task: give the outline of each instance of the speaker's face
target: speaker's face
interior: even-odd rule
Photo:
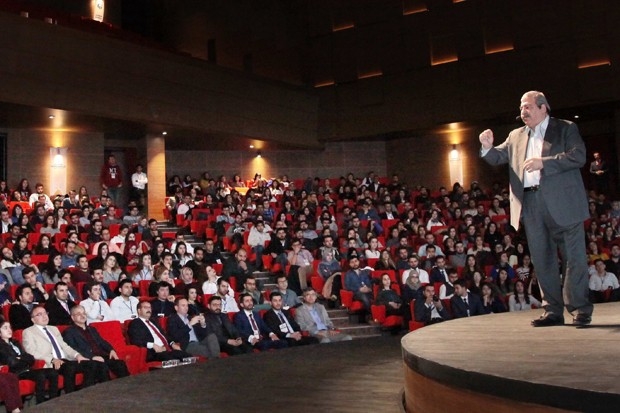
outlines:
[[[522,121],[529,127],[533,129],[534,128],[545,119],[547,113],[546,108],[544,105],[539,108],[536,104],[534,96],[530,95],[524,95],[521,100],[520,109],[520,113]]]

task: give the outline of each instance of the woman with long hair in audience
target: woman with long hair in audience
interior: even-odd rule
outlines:
[[[514,294],[510,295],[509,300],[509,309],[511,312],[518,311],[525,311],[530,310],[533,308],[540,308],[543,304],[535,298],[530,296],[523,281],[517,280],[514,284]]]
[[[368,246],[365,250],[364,253],[366,259],[379,259],[381,254],[380,248],[384,248],[380,244],[377,237],[373,235],[369,235]]]
[[[178,242],[176,245],[175,250],[173,254],[173,259],[177,264],[178,267],[182,267],[186,265],[190,261],[194,258],[187,250],[187,245],[183,242]]]
[[[393,226],[389,229],[389,234],[386,240],[386,248],[391,248],[396,247],[399,245],[400,235],[399,231],[397,225]]]
[[[245,183],[240,176],[241,175],[235,174],[233,177],[232,182],[231,184],[233,188],[246,188],[246,184]]]
[[[483,284],[484,284],[482,275],[479,271],[475,271],[473,275],[471,283],[467,283],[469,284],[467,286],[470,293],[475,294],[481,297],[482,293],[481,289]]]
[[[513,284],[508,277],[508,271],[504,268],[500,268],[497,277],[496,284],[500,293],[502,297],[506,297],[514,292],[514,288]]]
[[[177,192],[177,188],[183,189],[183,184],[180,177],[177,175],[173,175],[169,181],[168,180],[167,189],[167,194],[170,196],[174,196]]]
[[[61,248],[69,241],[75,242],[75,253],[79,255],[87,255],[89,249],[87,244],[79,239],[78,233],[72,230],[68,235],[66,240],[61,244]],[[54,245],[49,246],[55,251]],[[57,235],[57,237],[59,236],[61,235]]]
[[[22,206],[18,204],[15,204],[12,211],[11,212],[11,220],[13,224],[19,224],[21,220],[21,216],[24,214]]]
[[[200,303],[198,289],[196,286],[192,285],[192,286],[188,287],[186,291],[185,297],[188,301],[188,317],[190,318],[194,316],[194,315],[198,315],[204,313],[205,307]]]
[[[500,206],[500,200],[496,196],[492,201],[491,205],[487,214],[491,217],[499,215],[506,215],[506,213],[505,209]]]
[[[25,251],[28,251],[28,240],[26,236],[25,235],[21,235],[17,237],[17,238],[14,245],[13,246],[13,254],[16,259],[21,259],[22,256]]]
[[[484,311],[486,314],[495,313],[501,313],[507,311],[505,304],[502,298],[497,296],[492,286],[488,283],[483,283],[481,289],[481,299],[483,306]]]
[[[90,196],[89,196],[87,188],[84,186],[80,186],[77,196],[78,200],[78,204],[80,207],[84,207],[83,206],[91,203]]]
[[[40,368],[34,369],[35,358],[30,354],[25,351],[20,342],[13,338],[13,331],[8,320],[0,316],[0,364],[8,366],[10,374],[0,374],[4,378],[15,375],[19,379],[31,380],[35,382],[35,394],[37,405],[46,402],[46,387],[48,390],[48,395],[50,399],[58,396],[58,372],[53,368]],[[4,400],[7,411],[20,411],[22,405],[18,387],[17,389],[17,397],[11,396],[4,398],[8,389],[4,389],[0,393]],[[5,385],[4,380],[0,379],[1,386]]]
[[[608,260],[609,258],[608,254],[599,251],[598,243],[595,241],[590,241],[588,244],[588,261],[590,262],[594,262],[595,260],[600,259],[604,261]]]
[[[385,249],[385,250],[381,251],[380,257],[376,264],[375,265],[375,270],[392,270],[396,271],[396,265],[391,256],[389,250]]]
[[[68,222],[65,217],[66,217],[67,211],[65,208],[61,207],[54,212],[54,215],[58,228],[61,228],[62,225],[68,225]]]
[[[109,254],[106,258],[103,264],[103,278],[104,276],[103,282],[108,283],[112,281],[117,282],[119,281],[119,277],[122,272],[122,270],[119,264],[115,255]]]
[[[148,293],[151,298],[157,296],[158,284],[161,282],[166,282],[170,287],[170,295],[176,294],[175,286],[174,282],[170,277],[170,273],[169,269],[163,266],[158,266],[155,270],[154,279],[149,285]]]
[[[0,197],[3,196],[4,196],[4,201],[7,202],[10,200],[10,189],[9,189],[6,181],[4,180],[0,180]]]
[[[16,189],[20,194],[23,201],[27,202],[29,198],[29,197],[32,193],[32,191],[29,185],[29,183],[27,179],[23,178],[19,183]]]
[[[96,257],[89,260],[89,268],[91,272],[97,268],[103,268],[104,263],[107,258],[110,254],[109,253],[109,249],[108,245],[104,243],[100,243],[97,249]]]
[[[133,276],[133,282],[148,281],[152,281],[154,278],[154,266],[152,263],[152,258],[150,254],[145,253],[141,257]]]
[[[518,261],[522,260],[525,254],[529,254],[529,250],[527,248],[526,244],[523,242],[517,242],[516,246],[515,247],[515,254],[517,258]]]
[[[614,228],[610,225],[606,227],[605,228],[603,234],[602,241],[602,245],[604,248],[611,249],[612,246],[615,242],[617,238],[617,234],[615,233]]]
[[[18,225],[20,228],[20,233],[24,235],[35,232],[35,228],[34,227],[31,223],[30,221],[30,217],[26,214],[22,214]]]
[[[207,265],[205,269],[206,274],[207,278],[203,283],[201,287],[203,294],[216,294],[218,289],[217,285],[217,281],[220,277],[212,266]]]
[[[468,254],[466,259],[465,266],[462,273],[462,277],[468,284],[472,284],[474,273],[478,272],[482,273],[481,269],[474,254]]]
[[[486,227],[484,238],[484,242],[490,246],[493,247],[498,244],[502,244],[502,235],[498,231],[496,222],[490,221]]]
[[[529,284],[530,278],[534,268],[529,254],[524,254],[519,266],[517,267],[516,272],[517,279],[523,281],[526,285]]]
[[[43,265],[43,269],[41,271],[45,284],[54,284],[60,281],[59,274],[62,269],[62,256],[59,252],[49,254],[47,262]]]
[[[587,228],[585,236],[586,236],[586,240],[591,241],[597,241],[601,236],[597,221],[596,220],[592,220]]]
[[[45,222],[43,226],[41,228],[39,232],[43,234],[48,234],[51,236],[53,236],[59,233],[60,231],[56,222],[56,220],[53,214],[51,213],[47,213],[45,218]]]
[[[386,310],[386,315],[402,315],[403,310],[402,307],[403,301],[396,291],[391,288],[393,283],[388,273],[381,275],[380,283],[380,287],[375,299],[375,304],[385,306]]]
[[[433,209],[430,213],[430,216],[427,222],[426,227],[427,231],[432,232],[434,232],[434,228],[438,227],[442,227],[446,225],[443,221],[443,219],[440,213],[437,209]]]
[[[8,247],[4,246],[6,247],[2,247],[1,253],[1,257],[0,266],[3,269],[9,269],[14,267],[17,266],[18,262],[17,262],[15,254],[14,255],[13,250]]]
[[[26,197],[25,201],[22,198],[21,192],[17,190],[14,190],[11,195],[10,201],[17,202],[22,202],[22,201],[27,202],[28,200]]]
[[[455,241],[451,238],[446,238],[443,243],[443,247],[442,250],[444,254],[445,257],[448,258],[456,253],[455,245]]]
[[[160,240],[158,240],[153,243],[154,244],[149,252],[153,265],[158,265],[161,261],[162,254],[167,251],[164,241]]]

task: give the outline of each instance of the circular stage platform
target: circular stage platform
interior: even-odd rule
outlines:
[[[617,353],[620,349],[620,303],[595,305],[592,325],[585,327],[562,326],[541,328],[530,327],[530,320],[539,316],[540,310],[514,313],[494,314],[450,321],[426,327],[408,334],[402,339],[403,355],[405,366],[405,397],[406,411],[410,413],[457,412],[557,412],[561,411],[616,412],[620,410],[620,373]],[[569,314],[565,314],[566,323],[570,323],[572,319]]]
[[[26,410],[34,412],[82,413],[91,411],[110,412],[207,412],[211,413],[260,412],[336,412],[340,413],[381,412],[402,412],[403,369],[400,337],[391,336],[356,340],[345,342],[285,349],[210,361],[200,364],[164,369],[108,382],[66,395]]]

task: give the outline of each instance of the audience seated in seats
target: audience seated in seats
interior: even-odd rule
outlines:
[[[377,294],[375,298],[375,304],[385,306],[387,316],[393,315],[402,316],[405,309],[402,304],[403,300],[392,287],[393,282],[388,274],[382,274],[380,281],[381,283]]]
[[[620,298],[620,285],[616,276],[612,273],[606,271],[605,262],[601,259],[596,259],[594,262],[594,269],[591,273],[589,281],[590,299],[591,302],[598,303],[608,301],[618,301]]]
[[[247,261],[247,251],[243,248],[241,248],[236,251],[235,255],[226,260],[222,272],[222,277],[228,280],[231,277],[235,277],[237,281],[238,285],[243,285],[248,277],[255,271],[255,267]]]
[[[32,326],[31,313],[35,305],[33,302],[33,295],[32,288],[28,285],[19,285],[15,293],[17,302],[12,304],[9,310],[9,319],[13,330],[20,330]]]
[[[220,298],[221,302],[221,309],[222,313],[235,313],[239,311],[239,308],[237,304],[235,299],[234,292],[230,286],[228,281],[222,277],[217,280],[217,285],[218,289],[216,295]]]
[[[369,269],[361,269],[357,251],[353,250],[349,252],[348,262],[349,260],[349,269],[345,275],[345,288],[354,293],[353,297],[355,301],[360,301],[363,305],[365,310],[369,311],[373,296],[372,291],[372,277]]]
[[[38,280],[32,267],[25,267],[22,271],[22,276],[24,279],[24,284],[22,285],[27,285],[31,287],[33,294],[33,301],[40,304],[44,303],[49,297],[49,295],[45,289],[43,283]]]
[[[138,317],[132,320],[129,324],[127,333],[131,344],[147,349],[147,362],[154,361],[183,360],[183,358],[190,357],[191,355],[181,350],[180,344],[171,342],[164,334],[157,322],[151,321],[152,317],[151,303],[147,301],[140,301],[137,309]]]
[[[265,300],[264,296],[258,288],[256,279],[253,275],[248,277],[243,285],[244,289],[240,292],[243,294],[249,294],[252,298],[254,302],[254,307],[253,307],[255,311],[267,310],[271,308],[270,302]]]
[[[43,278],[45,284],[54,284],[59,281],[58,273],[63,269],[61,265],[62,259],[62,255],[56,252],[48,255],[48,259],[46,263],[40,265],[41,274]]]
[[[134,274],[133,275],[133,281],[137,283],[141,281],[152,281],[154,278],[154,266],[152,263],[152,258],[150,254],[144,253],[140,258],[140,259]]]
[[[153,321],[158,321],[155,319],[162,317],[168,317],[174,313],[174,302],[175,298],[173,294],[170,293],[170,284],[164,281],[157,283],[150,284],[155,286],[156,297],[151,301],[151,309],[153,317]]]
[[[435,293],[434,287],[431,283],[422,288],[422,296],[415,300],[414,307],[415,321],[419,322],[423,322],[426,324],[433,324],[449,320],[451,317],[447,310],[439,298]]]
[[[492,283],[482,283],[480,288],[480,292],[483,309],[485,314],[506,312],[507,310],[504,300],[495,293],[494,286]]]
[[[180,277],[181,283],[175,285],[175,293],[182,296],[186,296],[188,288],[198,288],[199,286],[198,282],[194,278],[194,274],[191,268],[185,266],[180,269]]]
[[[119,295],[113,299],[110,304],[110,308],[113,314],[113,318],[121,322],[138,317],[137,316],[137,307],[139,300],[133,296],[133,288],[132,281],[128,279],[125,279],[120,281],[117,287],[117,292]]]
[[[37,405],[58,396],[58,372],[52,368],[44,368],[34,369],[35,358],[30,354],[26,352],[19,341],[13,338],[13,332],[9,322],[0,317],[0,364],[8,366],[9,372],[14,374],[20,379],[25,379],[35,381],[35,394]],[[8,407],[6,399],[4,399],[6,407]],[[5,385],[1,381],[0,385]]]
[[[264,323],[258,312],[254,310],[254,301],[250,294],[244,293],[239,296],[239,303],[241,310],[234,315],[234,323],[242,339],[257,349],[262,351],[270,349],[280,349],[288,346],[286,341],[280,340],[276,334]]]
[[[313,271],[313,263],[314,259],[310,251],[303,247],[301,241],[297,238],[291,241],[291,251],[288,252],[287,261],[290,266],[288,277],[290,281],[291,288],[298,293],[308,286],[308,280]]]
[[[439,289],[439,297],[441,300],[446,299],[451,299],[454,294],[454,284],[458,279],[458,274],[456,269],[450,268],[447,273],[448,280],[443,282]]]
[[[271,309],[266,312],[263,317],[265,322],[270,329],[277,335],[280,340],[286,341],[289,347],[297,346],[301,345],[318,344],[319,340],[315,337],[302,335],[301,329],[299,325],[295,320],[288,309],[285,309],[282,294],[278,291],[273,291],[270,295]]]
[[[287,233],[286,227],[281,227],[275,229],[271,236],[271,240],[269,244],[265,249],[265,254],[269,254],[272,259],[272,264],[279,264],[283,269],[288,263],[288,251],[292,250],[291,241]]]
[[[615,244],[611,246],[610,255],[611,253],[610,259],[605,261],[606,270],[612,273],[618,277],[620,276],[620,245]]]
[[[396,265],[393,260],[390,254],[389,250],[385,249],[385,250],[381,251],[380,257],[376,264],[375,265],[375,270],[396,270]]]
[[[429,282],[434,284],[435,283],[443,283],[448,281],[448,269],[446,265],[446,258],[440,255],[435,258],[435,265],[430,269],[429,278]]]
[[[88,295],[88,286],[90,282],[95,282],[101,285],[101,298],[104,300],[112,299],[114,297],[114,293],[110,288],[108,284],[103,282],[103,269],[99,268],[94,268],[92,272],[91,280],[83,286],[82,291],[82,297],[87,299]]]
[[[283,274],[276,275],[276,282],[277,288],[273,291],[279,293],[282,299],[282,307],[286,310],[293,308],[299,307],[302,303],[299,297],[296,292],[288,288],[288,281],[287,277]]]
[[[271,241],[271,233],[265,229],[265,225],[263,221],[257,221],[255,225],[250,229],[250,231],[247,243],[252,249],[252,250],[256,255],[256,262],[255,266],[259,271],[263,271],[263,264],[262,257],[265,250],[266,243]]]
[[[168,336],[173,342],[178,343],[183,351],[195,356],[200,356],[208,358],[218,358],[220,354],[220,346],[216,335],[207,324],[204,314],[189,315],[189,301],[185,298],[177,298],[174,303],[175,312],[169,317],[167,327]]]
[[[84,356],[95,362],[101,363],[100,367],[106,371],[107,376],[110,370],[118,378],[129,376],[129,372],[124,360],[120,360],[112,345],[102,338],[94,327],[87,325],[87,313],[85,309],[82,305],[76,305],[71,311],[72,325],[63,331],[62,335],[67,344]]]
[[[491,277],[495,280],[497,280],[499,272],[502,269],[506,271],[509,281],[514,282],[516,275],[514,270],[509,263],[508,254],[505,252],[501,252],[499,255],[499,262],[494,267],[491,273]]]
[[[23,331],[23,344],[25,351],[31,354],[37,359],[44,360],[46,368],[54,368],[64,379],[64,389],[66,394],[74,391],[76,386],[76,373],[84,373],[83,387],[88,387],[98,382],[104,382],[110,379],[104,364],[89,359],[81,354],[66,343],[56,327],[48,325],[49,320],[46,310],[41,306],[33,308],[32,315],[32,326]]]
[[[194,252],[193,259],[187,262],[186,266],[191,269],[194,277],[197,283],[201,285],[207,280],[208,276],[207,272],[209,265],[205,261],[205,249],[201,247],[195,247]]]
[[[510,295],[514,293],[514,284],[509,280],[508,273],[506,268],[499,269],[497,278],[495,279],[495,283],[497,287],[497,291],[502,298],[506,298]]]
[[[75,306],[75,302],[69,296],[69,287],[64,281],[60,281],[55,284],[53,294],[47,301],[45,304],[45,309],[47,310],[49,318],[49,324],[57,326],[60,325],[70,325],[72,322],[70,313],[71,309]]]
[[[161,284],[163,283],[167,284],[169,289],[169,293],[173,295],[176,294],[175,284],[171,277],[169,269],[164,266],[159,266],[155,268],[155,276],[153,281],[149,284],[148,293],[149,297],[153,297],[157,296],[158,290]]]
[[[205,320],[208,327],[216,335],[221,350],[229,355],[237,355],[252,352],[253,348],[251,344],[243,340],[241,336],[226,314],[222,312],[222,301],[219,296],[215,295],[209,299],[207,311],[205,313]]]
[[[216,246],[214,240],[210,238],[205,239],[205,243],[204,250],[205,248],[204,258],[204,262],[206,265],[223,264],[224,262],[222,255],[220,251]]]
[[[222,277],[217,275],[216,270],[211,266],[209,265],[205,267],[206,278],[202,284],[201,290],[203,294],[213,294],[217,293],[217,288],[218,290],[217,283],[218,279]]]
[[[454,318],[458,318],[482,315],[485,314],[480,298],[476,295],[469,293],[464,280],[458,280],[454,283],[455,289],[455,295],[450,299],[451,303],[451,307]]]
[[[303,305],[297,308],[295,314],[295,319],[303,331],[307,331],[312,336],[317,338],[321,344],[339,341],[347,341],[352,339],[352,337],[343,333],[335,328],[327,313],[324,306],[316,302],[317,298],[317,293],[313,288],[309,287],[303,292]]]
[[[104,299],[103,300],[101,294],[102,288],[102,284],[92,281],[87,284],[86,289],[88,298],[84,299],[80,303],[85,312],[87,319],[87,323],[90,324],[98,322],[114,320],[115,318],[110,307]]]
[[[402,283],[406,285],[407,278],[411,275],[415,274],[418,276],[420,283],[426,284],[430,282],[430,278],[428,272],[423,269],[419,268],[419,258],[414,254],[409,257],[407,263],[408,261],[408,268],[402,274]]]
[[[91,280],[91,271],[89,265],[89,261],[86,255],[79,255],[77,258],[77,266],[71,269],[70,269],[72,276],[72,281],[75,285],[79,282],[87,282]]]
[[[20,285],[24,284],[25,280],[23,275],[23,271],[25,268],[29,268],[33,270],[36,276],[37,281],[44,282],[43,277],[40,273],[39,269],[36,265],[32,263],[32,253],[28,250],[24,250],[19,257],[19,260],[18,264],[10,269],[10,274],[14,285]]]
[[[509,309],[511,312],[516,311],[525,311],[529,310],[533,308],[541,308],[543,304],[534,297],[531,297],[528,293],[524,282],[520,280],[517,280],[514,285],[514,294],[510,295],[508,303]]]

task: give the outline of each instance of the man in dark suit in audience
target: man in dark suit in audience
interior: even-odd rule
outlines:
[[[464,280],[457,280],[454,284],[455,292],[451,300],[451,307],[454,318],[460,318],[481,315],[485,314],[480,298],[474,294],[469,294]]]
[[[87,318],[85,309],[80,305],[75,305],[71,311],[71,318],[74,324],[66,329],[62,334],[65,341],[69,346],[85,357],[97,362],[102,363],[106,366],[106,375],[110,369],[116,377],[127,377],[129,374],[125,361],[120,360],[112,345],[102,338],[98,332],[94,327],[87,325]]]
[[[270,349],[278,349],[287,347],[286,341],[281,341],[274,332],[270,330],[260,317],[258,312],[253,311],[254,301],[250,294],[244,293],[239,297],[239,302],[242,309],[234,317],[234,323],[240,334],[243,341],[262,351]]]
[[[263,318],[269,329],[275,333],[280,340],[285,340],[290,347],[294,346],[314,344],[318,344],[319,340],[315,337],[302,335],[300,326],[291,315],[289,310],[283,309],[283,298],[281,292],[275,291],[270,293],[271,309],[264,314]]]
[[[128,329],[128,335],[131,344],[141,347],[147,348],[147,362],[154,361],[182,360],[184,358],[192,356],[183,351],[178,343],[172,343],[163,333],[157,323],[151,322],[151,303],[147,301],[141,301],[138,305],[137,309],[138,317],[130,322]]]
[[[240,335],[226,314],[222,312],[222,300],[219,296],[215,295],[209,299],[208,310],[205,314],[205,320],[208,326],[214,333],[218,340],[221,350],[232,356],[252,352],[252,346],[248,343],[243,341]]]
[[[414,309],[415,321],[419,322],[423,322],[428,325],[445,321],[451,318],[446,308],[436,295],[433,284],[427,284],[423,290],[423,297],[415,300]]]
[[[18,330],[27,328],[33,325],[31,318],[31,312],[34,307],[33,300],[33,294],[32,289],[29,285],[25,284],[19,286],[16,291],[16,296],[18,303],[12,304],[9,310],[9,319],[13,330]]]
[[[217,338],[207,325],[206,320],[203,314],[198,314],[188,317],[189,307],[188,300],[184,298],[177,298],[175,301],[175,313],[169,317],[167,328],[169,338],[173,341],[180,344],[181,349],[195,356],[201,356],[209,358],[215,358],[219,357],[220,349]]]
[[[59,281],[54,288],[54,293],[45,304],[45,308],[49,315],[49,325],[68,325],[72,324],[71,314],[71,310],[75,305],[74,301],[69,298],[68,290],[68,286],[65,282]]]
[[[105,300],[114,298],[115,295],[110,288],[107,283],[104,282],[103,269],[101,268],[95,268],[92,272],[91,280],[101,285],[101,299]],[[84,283],[82,290],[82,298],[88,298],[88,287],[89,283]]]
[[[157,297],[151,301],[152,319],[150,320],[155,321],[159,317],[166,317],[170,316],[175,313],[175,309],[173,301],[173,297],[170,296],[170,285],[166,282],[160,282],[157,289]]]

